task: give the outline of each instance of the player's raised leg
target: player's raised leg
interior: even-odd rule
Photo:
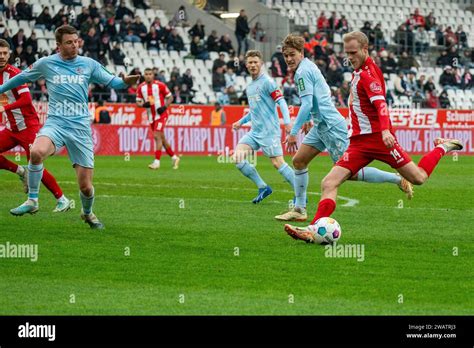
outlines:
[[[179,167],[180,158],[175,154],[170,144],[166,139],[164,132],[161,132],[162,142],[166,152],[171,158],[172,162],[172,168],[174,169],[178,169]]]
[[[80,191],[80,197],[82,205],[81,218],[93,229],[104,229],[105,227],[99,220],[93,212],[93,206],[95,198],[95,194],[94,189],[92,182],[93,176],[93,168],[86,168],[76,164],[75,167],[78,182]]]
[[[28,199],[23,204],[16,208],[9,210],[12,215],[20,216],[26,213],[32,214],[37,212],[39,208],[39,203],[38,205],[40,183],[43,176],[43,163],[45,159],[54,153],[55,147],[51,139],[45,136],[40,136],[34,142],[30,151],[30,158],[28,166]]]
[[[412,199],[414,193],[412,184],[398,173],[389,172],[381,170],[376,168],[370,167],[366,167],[361,169],[358,173],[350,178],[350,180],[367,182],[368,183],[390,183],[394,184],[398,186],[400,190],[406,193],[408,199]]]
[[[251,201],[255,204],[261,202],[265,198],[272,193],[272,189],[265,183],[254,166],[248,162],[247,158],[249,154],[253,153],[253,149],[250,145],[243,143],[239,143],[236,148],[235,152],[233,156],[233,160],[236,165],[237,169],[245,176],[255,183],[258,189],[258,195]]]
[[[439,138],[435,140],[435,144],[437,144],[434,149],[427,154],[423,156],[417,166],[414,162],[410,162],[404,166],[397,169],[400,174],[414,185],[421,185],[426,182],[436,167],[443,156],[452,151],[462,150],[463,146],[459,140],[455,139],[443,139]]]

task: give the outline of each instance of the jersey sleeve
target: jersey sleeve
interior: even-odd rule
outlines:
[[[92,59],[91,60],[92,68],[91,81],[92,83],[96,83],[105,85],[109,85],[115,76],[108,71],[104,66]]]
[[[2,85],[0,85],[0,94],[4,93],[14,88],[24,85],[28,82],[33,82],[37,80],[41,77],[44,76],[45,60],[48,57],[44,57],[37,61],[26,69],[12,78]]]
[[[172,94],[167,85],[163,83],[161,83],[159,84],[159,88],[160,94],[162,94],[166,97],[164,98],[171,96]]]
[[[275,102],[277,102],[284,97],[281,91],[278,87],[275,81],[271,80],[269,80],[266,85],[267,89],[267,91]]]
[[[297,88],[298,94],[300,98],[306,95],[313,95],[314,93],[313,83],[312,79],[308,70],[304,70],[295,74],[295,83]]]
[[[362,87],[366,93],[369,99],[372,104],[377,100],[381,100],[385,101],[385,95],[383,86],[381,81],[370,74],[368,73],[361,79],[362,85]]]
[[[142,101],[144,101],[142,90],[142,84],[141,84],[137,86],[136,100],[137,102]]]

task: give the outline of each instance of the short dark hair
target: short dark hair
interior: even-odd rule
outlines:
[[[152,71],[153,73],[153,68],[148,67],[144,69],[144,72],[148,71]]]
[[[65,34],[78,34],[77,29],[69,25],[62,25],[55,30],[55,36],[56,42],[61,43],[62,43],[62,39]]]
[[[11,47],[10,46],[8,42],[9,41],[3,40],[5,39],[0,39],[0,47],[6,47],[10,50]]]

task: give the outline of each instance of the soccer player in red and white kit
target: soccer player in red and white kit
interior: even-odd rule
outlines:
[[[28,86],[24,84],[0,95],[0,115],[5,112],[6,116],[6,128],[0,132],[0,154],[17,146],[23,147],[29,161],[30,153],[30,147],[33,143],[40,128],[39,118],[33,105],[31,95]],[[44,170],[42,182],[57,200],[57,204],[53,212],[63,212],[68,210],[74,206],[74,201],[67,199],[53,176],[46,170]],[[0,39],[0,86],[22,71],[11,64],[7,64],[10,57],[10,46],[7,41]],[[26,194],[28,192],[27,179],[27,173],[25,168],[10,161],[2,155],[0,155],[0,169],[8,170],[19,175],[24,185]]]
[[[138,85],[137,89],[136,102],[137,106],[147,108],[147,112],[154,139],[155,147],[155,161],[148,166],[151,169],[158,169],[160,166],[160,161],[163,145],[167,153],[171,157],[173,169],[178,169],[180,159],[173,151],[170,144],[165,138],[164,131],[168,115],[166,110],[173,100],[173,97],[166,84],[154,79],[153,69],[147,68],[144,71],[144,77],[145,81]]]
[[[463,146],[458,139],[435,139],[435,148],[423,157],[417,165],[412,161],[410,157],[398,143],[393,131],[385,98],[385,81],[382,73],[368,54],[368,38],[363,32],[355,31],[343,35],[344,49],[349,61],[353,67],[349,105],[350,110],[348,119],[350,143],[348,148],[326,177],[322,181],[322,190],[321,197],[316,214],[311,224],[323,217],[329,217],[336,208],[337,188],[354,174],[374,160],[378,160],[386,163],[396,170],[407,180],[415,185],[421,185],[426,182],[440,160],[447,153],[454,150],[461,150]],[[285,230],[291,237],[309,242],[315,242],[311,226],[302,228],[285,224]]]

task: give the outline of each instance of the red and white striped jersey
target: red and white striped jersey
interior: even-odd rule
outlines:
[[[383,74],[379,68],[369,56],[362,67],[354,71],[352,75],[349,103],[348,132],[348,137],[364,134],[370,134],[382,131],[377,109],[373,104],[376,100],[381,100],[385,101],[385,83]],[[391,130],[391,124],[389,120],[389,126]]]
[[[35,109],[32,103],[31,95],[27,85],[24,84],[7,91],[0,96],[0,103],[5,108],[6,120],[6,128],[13,132],[19,132],[26,129],[40,125],[39,118]],[[5,68],[0,71],[0,84],[4,84],[10,79],[21,72],[21,70],[9,64],[7,64]]]
[[[147,111],[149,122],[151,123],[154,121],[159,119],[160,115],[155,110],[160,107],[165,105],[165,98],[172,95],[167,85],[158,80],[154,80],[150,83],[143,82],[138,85],[136,99],[137,101],[150,102],[151,107]],[[166,111],[161,115],[161,117],[167,117],[168,115]]]

